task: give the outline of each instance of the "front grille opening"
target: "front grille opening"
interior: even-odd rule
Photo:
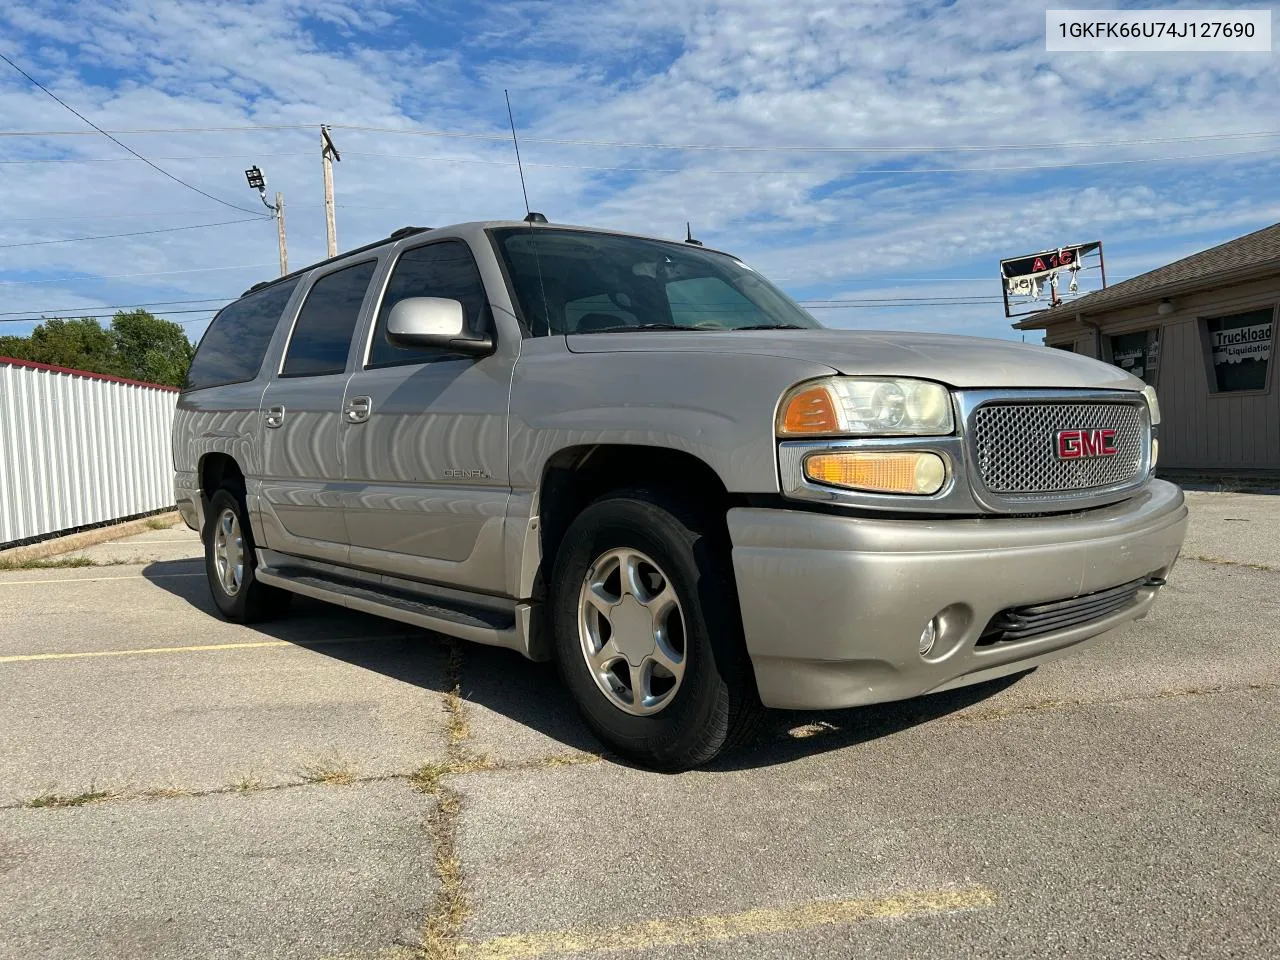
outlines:
[[[1011,500],[1031,500],[1058,495],[1070,495],[1137,482],[1143,477],[1150,434],[1140,404],[1120,401],[1094,402],[990,402],[976,409],[970,420],[973,448],[981,485],[992,494]],[[1114,429],[1115,455],[1067,460],[1057,458],[1054,440],[1058,431],[1070,429]]]
[[[1163,585],[1163,581],[1160,577],[1148,576],[1105,590],[1072,598],[1040,604],[1009,608],[996,614],[983,631],[975,645],[980,648],[1023,641],[1100,620],[1133,605],[1141,589]]]

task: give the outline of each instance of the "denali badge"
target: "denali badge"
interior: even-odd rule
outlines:
[[[1102,429],[1075,429],[1058,431],[1055,435],[1055,453],[1057,458],[1065,460],[1109,456],[1117,455],[1118,449],[1115,444],[1116,430],[1109,428]]]

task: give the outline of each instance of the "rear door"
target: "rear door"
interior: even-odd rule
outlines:
[[[341,497],[343,469],[340,425],[353,336],[378,266],[377,256],[314,273],[295,319],[277,376],[269,383],[261,404],[262,470],[261,499],[265,545],[280,552],[344,563],[348,549]]]
[[[502,592],[505,585],[502,532],[509,487],[507,440],[507,411],[511,378],[519,343],[497,342],[495,353],[480,358],[441,350],[402,349],[386,339],[386,320],[394,304],[408,297],[438,297],[461,301],[470,332],[498,337],[481,275],[469,245],[461,239],[439,239],[402,249],[394,261],[364,351],[348,385],[342,444],[349,489],[346,512],[351,564],[478,591]]]

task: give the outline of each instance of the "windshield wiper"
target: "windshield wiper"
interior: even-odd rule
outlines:
[[[775,323],[771,324],[760,324],[729,328],[736,331],[793,329],[810,329],[797,324],[781,323]]]
[[[646,323],[635,325],[628,325],[624,324],[587,330],[575,330],[575,334],[586,334],[641,331],[691,331],[708,329],[693,326],[652,323]]]

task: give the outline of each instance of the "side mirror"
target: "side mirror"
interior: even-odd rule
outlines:
[[[493,340],[487,336],[477,338],[469,335],[466,330],[462,304],[456,300],[430,297],[414,297],[401,300],[392,307],[387,319],[387,338],[393,345],[406,348],[431,348],[479,355],[492,352]]]

